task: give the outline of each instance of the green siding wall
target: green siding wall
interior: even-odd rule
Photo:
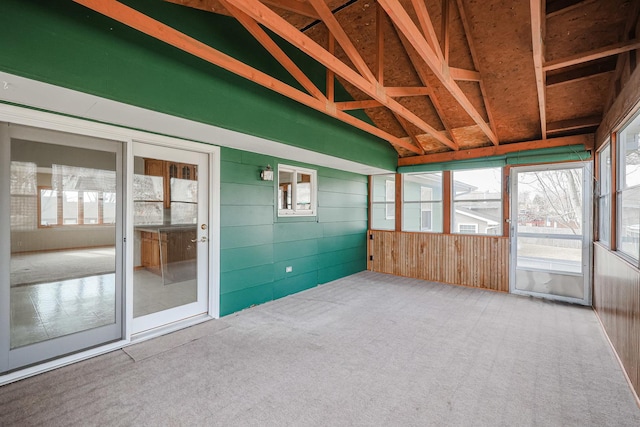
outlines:
[[[397,154],[386,142],[313,110],[136,31],[70,1],[3,0],[0,16],[0,70],[22,76],[137,106],[249,134],[389,170],[396,168]],[[294,81],[270,55],[233,19],[157,0],[128,0],[124,2],[183,32],[282,80],[295,85]],[[324,86],[324,70],[298,50],[281,42],[286,50],[320,86]],[[343,89],[336,96],[347,99]]]
[[[327,168],[321,168],[241,151],[223,148],[221,167],[221,316],[247,307],[297,292],[364,270],[366,266],[367,192],[367,177]],[[292,218],[278,219],[276,212],[276,183],[259,180],[260,169],[268,164],[275,165],[279,163],[292,164],[317,170],[318,188],[318,216],[311,218]],[[293,267],[292,273],[284,273],[287,266]]]

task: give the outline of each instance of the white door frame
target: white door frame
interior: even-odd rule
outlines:
[[[566,162],[568,163],[549,164],[513,167],[510,172],[510,260],[510,292],[516,294],[527,295],[590,306],[592,302],[591,282],[592,276],[592,251],[593,219],[592,196],[593,181],[592,166],[591,162]],[[582,258],[583,289],[584,295],[583,299],[516,289],[517,249],[517,225],[519,210],[517,201],[518,193],[518,183],[517,174],[521,172],[544,171],[568,169],[574,169],[582,167],[583,173],[582,181],[583,189],[582,195],[583,217]]]
[[[200,178],[205,177],[200,182],[198,218],[208,226],[205,230],[200,230],[200,221],[197,225],[197,238],[206,237],[206,251],[198,251],[198,272],[197,276],[198,292],[198,298],[196,302],[164,311],[133,319],[133,304],[128,304],[128,319],[132,319],[131,335],[137,335],[141,333],[145,337],[149,337],[149,331],[163,328],[170,324],[181,321],[205,312],[210,318],[219,313],[219,293],[212,289],[213,275],[211,271],[212,260],[209,253],[214,231],[210,226],[213,219],[211,197],[220,191],[211,191],[211,167],[213,152],[201,144],[185,141],[174,141],[169,144],[147,139],[134,139],[132,146],[132,156],[151,157],[165,160],[170,159],[183,163],[199,163],[198,174]],[[132,280],[128,280],[127,295],[132,295],[128,301],[133,302],[133,275],[134,261],[132,257],[134,252],[134,238],[128,239],[129,268]],[[133,191],[130,191],[127,203],[129,218],[128,234],[133,232],[134,225],[133,216],[134,210]],[[197,155],[205,155],[207,159],[203,162],[198,161]],[[205,300],[201,299],[202,293],[206,295]],[[203,243],[198,243],[199,247],[203,247]],[[133,164],[133,157],[129,162]],[[133,170],[129,176],[133,177]],[[130,179],[131,185],[134,180]]]

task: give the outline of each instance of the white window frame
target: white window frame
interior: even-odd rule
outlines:
[[[385,219],[395,219],[395,180],[385,180],[385,200],[386,204],[385,209]]]
[[[278,203],[278,217],[304,216],[309,217],[317,215],[317,172],[316,170],[282,164],[278,164],[278,168],[277,193],[280,193],[280,172],[288,172],[292,173],[291,194],[291,209],[282,209],[279,204],[280,200],[280,196],[276,193],[276,199]],[[303,174],[310,175],[311,179],[310,180],[310,201],[311,209],[297,209],[297,182],[299,174]]]

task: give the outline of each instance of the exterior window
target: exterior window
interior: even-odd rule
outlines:
[[[597,202],[598,212],[598,240],[603,244],[610,246],[611,214],[611,148],[608,141],[600,152],[598,156],[599,174]]]
[[[278,216],[316,216],[316,195],[317,191],[316,180],[316,171],[312,170],[283,165],[278,165]]]
[[[388,230],[395,230],[395,174],[388,174],[386,175],[375,175],[371,177],[372,181],[371,210],[371,223],[370,227],[373,229]]]
[[[403,175],[403,231],[442,232],[443,228],[442,203],[442,172],[434,172],[430,173],[408,174]]]
[[[640,114],[621,130],[618,135],[619,170],[617,192],[618,219],[617,224],[618,250],[625,255],[637,261],[640,254],[640,246],[639,242],[640,232]]]
[[[32,230],[37,228],[37,218],[36,214],[37,204],[37,167],[36,163],[12,161],[10,168],[10,188],[11,200],[10,213],[11,217],[10,221],[12,230]]]
[[[452,189],[453,193],[452,210],[452,229],[460,233],[472,233],[492,235],[502,235],[502,168],[487,168],[452,172]],[[472,230],[471,225],[475,225]]]

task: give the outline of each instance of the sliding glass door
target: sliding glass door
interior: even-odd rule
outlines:
[[[0,123],[0,204],[2,211],[0,215],[0,373],[6,372],[121,339],[123,335],[122,295],[123,249],[123,143],[78,135]]]

